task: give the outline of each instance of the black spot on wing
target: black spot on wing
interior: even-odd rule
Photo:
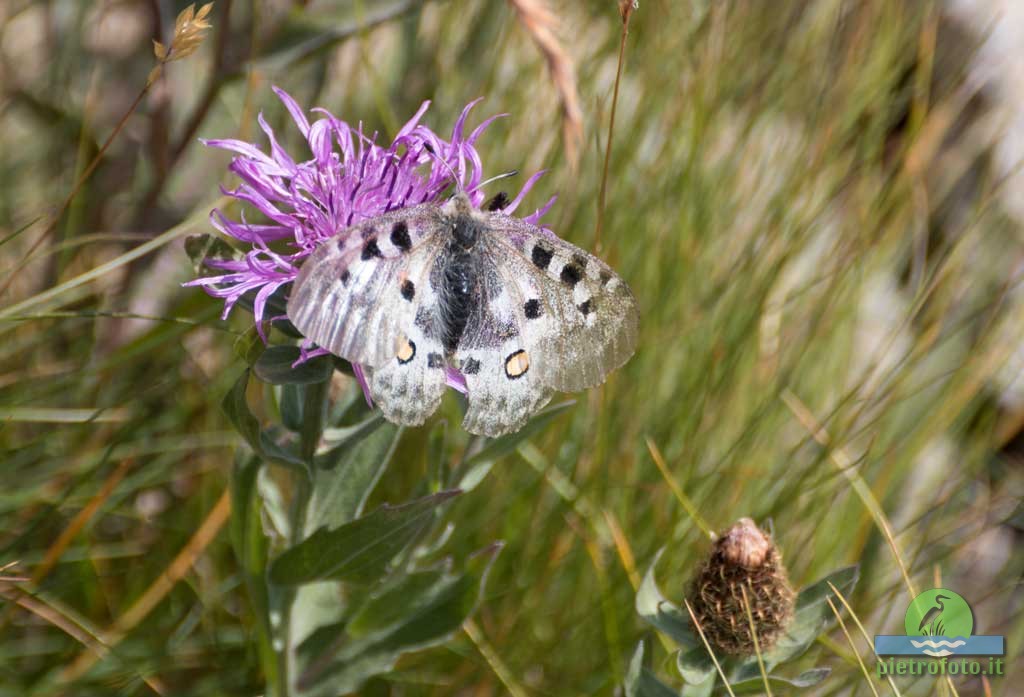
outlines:
[[[473,358],[469,358],[462,361],[460,369],[463,374],[470,375],[478,374],[481,367],[479,361]]]
[[[578,309],[585,317],[595,310],[595,305],[593,299],[589,298],[577,306]]]
[[[407,279],[402,283],[400,291],[402,296],[405,300],[410,301],[415,297],[415,287],[413,282]]]
[[[524,305],[524,312],[527,319],[535,319],[541,316],[542,312],[542,308],[538,299],[529,299]]]
[[[347,286],[351,276],[351,274],[348,268],[345,268],[340,275],[340,279],[343,285],[343,286]]]
[[[599,273],[599,277],[602,285],[607,286],[613,278],[612,273],[606,270],[602,269]]]
[[[442,355],[438,353],[429,353],[427,360],[429,368],[435,369],[444,367],[444,360]]]
[[[561,271],[560,276],[561,281],[570,287],[574,287],[581,279],[583,275],[583,269],[574,263],[569,263],[564,266]]]
[[[361,254],[361,259],[365,261],[375,257],[379,259],[382,255],[377,243],[376,237],[365,242]]]
[[[533,248],[531,252],[531,259],[535,266],[542,270],[547,269],[553,256],[553,250],[538,243]]]
[[[574,253],[572,257],[572,263],[577,266],[582,270],[585,270],[588,264],[588,256],[578,253]]]
[[[390,235],[390,240],[394,246],[403,252],[408,251],[411,247],[412,242],[410,237],[407,223],[404,221],[398,221],[393,225]]]

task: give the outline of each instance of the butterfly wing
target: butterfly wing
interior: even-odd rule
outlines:
[[[395,358],[407,338],[405,331],[415,320],[416,308],[422,305],[430,265],[437,254],[442,220],[436,205],[425,204],[392,212],[364,221],[320,245],[305,262],[293,286],[287,306],[289,319],[309,339],[332,353],[355,363],[371,367],[383,366]]]
[[[635,351],[639,317],[635,299],[625,282],[604,263],[575,246],[522,221],[498,213],[486,217],[487,234],[481,238],[476,256],[480,282],[478,297],[456,351],[454,364],[465,377],[469,404],[463,426],[468,431],[493,437],[517,430],[558,391],[579,391],[602,383],[608,373],[624,364]]]
[[[488,244],[507,285],[515,288],[516,312],[537,379],[544,387],[567,392],[579,391],[601,384],[609,373],[627,362],[636,349],[639,317],[636,300],[627,284],[604,262],[575,246],[523,221],[498,213],[488,215],[487,224],[493,234],[488,235]]]
[[[419,426],[438,409],[446,388],[446,362],[439,332],[433,330],[435,314],[429,308],[437,306],[424,304],[420,308],[419,321],[413,321],[405,330],[405,339],[396,355],[377,368],[366,368],[371,396],[389,421],[408,426]]]
[[[553,391],[541,383],[533,364],[537,359],[523,330],[525,325],[521,314],[516,308],[522,304],[519,289],[503,266],[504,260],[483,252],[477,256],[479,288],[477,300],[474,304],[453,358],[454,365],[463,374],[467,388],[468,406],[462,428],[471,433],[494,437],[518,430],[525,424],[529,417],[550,400]]]

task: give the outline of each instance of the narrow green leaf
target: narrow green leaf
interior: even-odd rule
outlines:
[[[283,586],[299,585],[320,580],[332,579],[367,584],[377,581],[386,573],[389,562],[421,533],[424,528],[432,522],[435,509],[461,492],[452,489],[396,506],[383,505],[369,514],[332,530],[323,526],[302,542],[284,552],[270,565],[269,578],[272,583]]]
[[[301,458],[276,444],[262,431],[256,418],[250,411],[246,398],[246,390],[250,371],[245,370],[225,396],[221,405],[234,426],[254,451],[264,460],[306,471],[305,463]]]
[[[439,420],[430,430],[427,443],[427,465],[430,479],[429,483],[430,491],[439,491],[446,487],[449,477],[448,457],[446,448],[447,424],[446,420]]]
[[[253,367],[254,372],[261,381],[275,385],[320,383],[329,379],[334,369],[333,362],[329,356],[321,355],[293,367],[300,356],[300,348],[293,346],[280,345],[268,347],[259,357]]]
[[[267,589],[263,579],[268,552],[268,543],[261,526],[260,501],[257,485],[262,463],[255,456],[246,456],[236,453],[230,488],[232,506],[231,525],[231,537],[236,557],[242,570],[250,603],[256,619],[256,642],[261,664],[268,682],[275,682],[279,664],[272,646]]]
[[[682,649],[687,650],[699,645],[699,641],[692,632],[687,614],[662,595],[655,579],[655,568],[664,551],[663,547],[657,553],[643,579],[635,599],[635,609],[642,619],[655,628],[672,638]]]
[[[440,644],[461,628],[466,619],[474,612],[482,595],[488,573],[501,545],[495,545],[469,559],[463,572],[454,574],[446,570],[416,572],[409,580],[403,579],[371,599],[351,620],[358,636],[344,636],[342,641],[335,640],[328,648],[328,652],[309,661],[299,680],[301,694],[311,697],[329,697],[357,690],[368,678],[390,670],[402,654]]]
[[[307,535],[322,527],[335,528],[352,520],[361,514],[366,501],[389,464],[401,433],[401,428],[385,421],[379,414],[371,417],[344,440],[325,453],[317,457],[313,477],[313,490],[307,513],[306,529]]]
[[[193,266],[193,270],[197,276],[207,273],[206,264],[207,260],[233,260],[241,257],[241,253],[235,249],[219,236],[204,233],[186,237],[184,244],[185,250]]]
[[[295,384],[285,384],[281,386],[279,401],[279,407],[282,423],[288,430],[297,433],[302,429],[302,408],[304,400],[304,386]]]
[[[542,432],[554,418],[576,403],[570,400],[546,408],[537,414],[521,430],[489,441],[482,449],[465,460],[462,465],[462,475],[457,484],[458,488],[468,491],[476,487],[486,476],[495,463],[501,458],[514,452],[520,444]]]
[[[300,439],[300,449],[303,460],[312,464],[322,435],[328,406],[329,378],[322,381],[304,385],[303,415],[302,424],[299,431]]]
[[[714,663],[705,647],[701,645],[688,650],[678,652],[676,659],[677,667],[684,681],[689,684],[700,685],[709,679],[716,671]]]
[[[644,655],[645,649],[644,642],[640,641],[633,655],[626,675],[624,687],[626,697],[676,697],[676,692],[659,680],[654,673],[644,666]]]
[[[799,593],[796,603],[798,613],[811,607],[823,606],[830,616],[831,612],[826,602],[828,598],[836,598],[829,585],[830,581],[846,598],[857,584],[859,576],[859,565],[851,565],[832,572],[816,582],[802,589]]]
[[[824,667],[807,670],[794,678],[787,678],[775,675],[768,675],[768,681],[770,686],[781,694],[789,694],[789,688],[804,688],[816,685],[823,681],[831,672],[830,668]],[[730,683],[734,694],[764,694],[764,678],[758,674],[758,677]]]

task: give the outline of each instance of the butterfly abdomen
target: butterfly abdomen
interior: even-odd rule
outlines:
[[[448,353],[454,352],[465,330],[473,308],[477,285],[477,280],[470,253],[453,243],[439,261],[441,266],[439,296],[439,306],[442,329],[442,343]]]

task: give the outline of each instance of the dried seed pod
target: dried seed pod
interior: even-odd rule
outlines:
[[[715,649],[731,655],[749,655],[754,653],[755,646],[743,591],[748,599],[759,648],[763,651],[773,646],[793,616],[795,594],[789,583],[780,553],[769,535],[763,531],[749,518],[742,518],[714,542],[712,552],[695,579],[689,593],[689,602],[705,636]]]

